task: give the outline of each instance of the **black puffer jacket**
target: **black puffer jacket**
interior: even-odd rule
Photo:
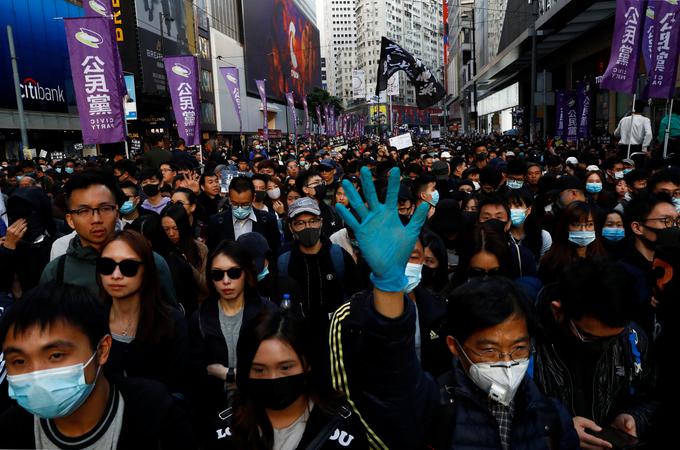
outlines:
[[[655,366],[650,356],[649,347],[650,343],[644,331],[632,321],[623,333],[610,342],[597,363],[593,384],[583,389],[593,389],[592,415],[588,418],[602,425],[609,424],[619,414],[630,414],[635,418],[638,436],[644,438],[649,428],[658,405],[653,399]],[[536,349],[534,371],[534,380],[543,392],[562,401],[574,415],[574,377],[561,357],[559,332],[561,333],[551,311],[549,298],[547,297],[538,304],[541,320],[541,329],[535,343]],[[632,344],[633,339],[637,344]]]
[[[50,252],[53,241],[60,236],[56,231],[56,226],[51,214],[52,208],[50,199],[41,188],[17,188],[7,202],[7,211],[10,224],[22,218],[27,220],[28,228],[24,236],[15,249],[9,249],[0,245],[0,291],[11,294],[13,281],[16,276],[23,292],[35,287],[39,282],[43,270],[50,260]]]

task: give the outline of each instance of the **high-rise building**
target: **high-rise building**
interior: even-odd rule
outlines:
[[[324,6],[325,34],[322,41],[322,54],[326,62],[326,82],[329,93],[342,99],[346,107],[352,100],[352,69],[356,69],[356,32],[355,9],[356,0],[325,0]]]
[[[365,71],[368,90],[374,93],[378,64],[380,56],[381,37],[384,36],[399,44],[416,57],[420,58],[439,80],[443,80],[443,5],[441,0],[355,0],[356,28],[356,67]],[[415,88],[406,82],[405,74],[400,72],[399,95],[393,98],[393,102],[405,105],[415,105]]]

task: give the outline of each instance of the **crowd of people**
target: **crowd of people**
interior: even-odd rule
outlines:
[[[545,449],[664,448],[670,431],[671,347],[678,340],[673,321],[680,292],[674,271],[680,270],[680,167],[651,150],[629,156],[620,148],[589,142],[532,144],[515,135],[415,139],[414,146],[399,150],[376,136],[333,142],[322,140],[275,146],[253,139],[246,148],[206,145],[201,156],[187,149],[181,139],[170,147],[162,136],[155,137],[142,155],[11,161],[1,163],[0,278],[0,448],[120,449],[141,448],[176,449]]]

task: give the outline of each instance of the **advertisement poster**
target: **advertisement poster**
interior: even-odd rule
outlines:
[[[124,105],[125,107],[125,112],[126,120],[137,120],[137,106],[136,99],[135,82],[134,75],[130,74],[124,74],[127,91],[127,98]]]
[[[65,0],[44,1],[44,8],[31,8],[26,0],[0,0],[0,15],[3,25],[11,25],[13,29],[15,47],[19,64],[20,89],[25,109],[31,111],[56,112],[77,114],[63,20],[54,20],[54,16],[67,17],[79,17],[83,15],[83,9]],[[16,103],[7,36],[6,26],[3,26],[0,35],[0,87],[0,108],[16,109]]]
[[[313,88],[321,86],[321,67],[319,31],[305,15],[295,5],[293,0],[260,0],[243,2],[245,43],[247,92],[258,94],[255,79],[266,79],[269,98],[284,101],[284,92],[312,92]]]

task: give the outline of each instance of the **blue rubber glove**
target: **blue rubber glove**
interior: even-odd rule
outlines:
[[[398,168],[390,170],[385,204],[379,203],[370,171],[367,167],[363,167],[360,174],[363,190],[369,207],[367,207],[353,185],[345,179],[342,184],[351,206],[360,218],[360,223],[342,204],[336,204],[336,209],[344,221],[354,232],[362,255],[372,270],[371,279],[375,287],[386,292],[401,292],[407,284],[405,268],[427,214],[429,207],[428,203],[422,203],[416,210],[408,225],[404,226],[399,218],[397,204],[400,181],[400,172]]]

